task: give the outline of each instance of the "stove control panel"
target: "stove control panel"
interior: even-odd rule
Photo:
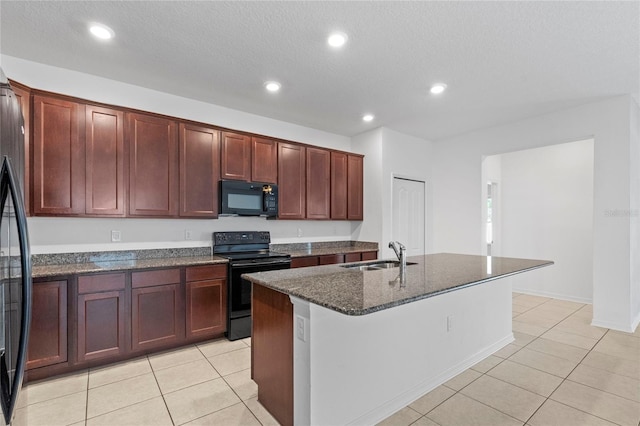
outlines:
[[[250,231],[248,232],[213,232],[213,239],[214,245],[232,245],[255,244],[270,244],[270,233],[267,231]]]

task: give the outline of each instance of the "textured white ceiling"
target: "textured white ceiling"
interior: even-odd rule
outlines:
[[[1,1],[0,6],[0,52],[9,55],[93,74],[331,132],[351,136],[380,125],[431,140],[435,140],[621,94],[638,95],[640,75],[640,1],[435,2],[350,2],[76,1]],[[99,21],[112,27],[117,37],[109,43],[98,43],[86,34],[88,21]],[[348,33],[348,43],[341,51],[328,48],[325,38],[332,29]],[[282,91],[275,95],[264,92],[263,81],[273,79],[282,82]],[[437,98],[427,93],[431,84],[440,80],[448,84],[448,90]],[[363,123],[360,116],[367,111],[377,116],[372,123]]]

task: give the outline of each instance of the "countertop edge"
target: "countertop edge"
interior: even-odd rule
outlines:
[[[47,278],[52,277],[85,274],[115,272],[131,270],[141,270],[146,269],[197,266],[223,264],[227,264],[229,260],[215,256],[208,256],[206,257],[183,257],[167,258],[100,262],[75,264],[49,265],[36,266],[32,267],[32,278]]]
[[[459,290],[526,272],[553,265],[556,262],[550,261],[542,261],[546,263],[525,268],[520,270],[457,285],[447,288],[428,293],[422,294],[409,298],[395,301],[368,308],[358,309],[345,309],[334,304],[324,303],[320,300],[315,300],[298,292],[294,289],[286,290],[280,287],[268,283],[249,274],[245,278],[255,284],[261,285],[289,296],[293,296],[300,299],[326,308],[348,316],[361,316],[370,314],[395,307]],[[337,265],[327,265],[325,267],[339,266]]]

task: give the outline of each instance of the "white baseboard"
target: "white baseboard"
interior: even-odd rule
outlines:
[[[434,377],[428,379],[411,389],[366,413],[349,423],[349,425],[369,425],[376,424],[390,416],[399,410],[410,404],[424,395],[496,352],[515,340],[513,334],[511,333],[502,339]]]
[[[516,292],[531,295],[544,297],[548,297],[556,299],[586,304],[592,304],[592,299],[572,296],[571,295],[559,294],[551,292],[539,291],[527,289],[515,288],[514,286],[513,291]]]
[[[629,333],[633,333],[640,323],[640,314],[638,314],[634,320],[630,323],[623,323],[612,321],[602,320],[594,318],[591,323],[591,325],[595,326]]]

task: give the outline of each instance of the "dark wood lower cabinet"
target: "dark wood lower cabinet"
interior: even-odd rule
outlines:
[[[376,251],[370,251],[366,252],[362,252],[361,255],[361,260],[363,261],[372,260],[376,260],[378,257],[378,252]]]
[[[76,275],[57,280],[40,278],[34,280],[32,318],[25,383],[81,369],[123,360],[147,353],[223,336],[226,329],[227,264],[208,265]]]
[[[306,256],[304,257],[300,257],[292,258],[291,264],[291,268],[297,268],[304,267],[315,266],[319,265],[319,261],[318,256]]]
[[[143,351],[151,348],[167,346],[178,343],[184,338],[184,303],[180,295],[180,284],[165,285],[139,288],[132,288],[132,307],[131,330],[132,340],[131,345],[132,351]]]
[[[292,258],[291,268],[296,268],[313,266],[334,264],[355,262],[371,260],[375,260],[378,258],[377,251],[367,251],[363,252],[357,252],[341,254],[337,254],[313,256],[305,256]]]
[[[227,299],[226,292],[226,265],[210,266],[190,267],[186,269],[186,336],[187,340],[210,337],[226,332]]]
[[[77,313],[77,361],[81,362],[99,359],[119,357],[127,352],[126,337],[126,326],[125,321],[127,314],[125,300],[125,273],[83,276],[78,278]]]
[[[258,386],[258,400],[273,416],[279,423],[286,426],[293,424],[293,306],[290,301],[289,296],[259,285],[253,284],[252,311],[252,377]]]
[[[67,280],[46,282],[37,282],[33,283],[32,300],[32,316],[26,368],[30,369],[62,363],[67,361],[67,349],[68,345],[67,334]]]

